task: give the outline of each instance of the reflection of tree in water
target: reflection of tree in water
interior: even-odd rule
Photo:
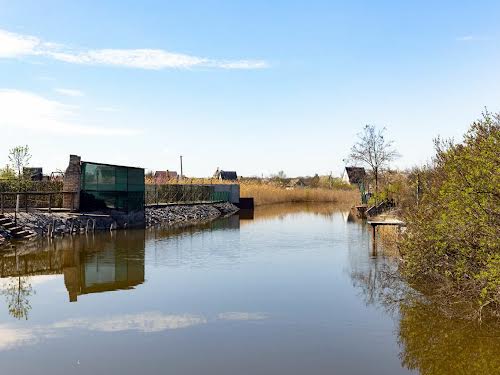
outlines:
[[[399,341],[402,348],[401,356],[402,364],[409,369],[418,369],[422,375],[448,374],[500,374],[500,328],[497,322],[485,323],[481,325],[463,320],[451,319],[441,314],[430,304],[421,301],[410,304],[401,304],[400,311],[401,317],[399,325]]]
[[[392,315],[399,316],[399,324],[397,332],[401,350],[400,357],[403,366],[411,370],[416,370],[422,375],[469,374],[500,374],[500,325],[498,321],[480,324],[475,322],[449,318],[422,296],[406,285],[398,275],[397,266],[378,257],[363,270],[355,270],[351,275],[354,285],[359,288],[366,303],[381,306]]]
[[[28,276],[18,276],[9,278],[6,285],[2,290],[1,294],[5,295],[8,308],[9,314],[18,319],[28,319],[28,314],[31,309],[31,305],[29,299],[35,293],[33,289]]]

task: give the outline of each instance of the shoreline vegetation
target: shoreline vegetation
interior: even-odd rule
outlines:
[[[490,316],[500,318],[500,114],[495,115],[485,112],[482,119],[472,123],[461,144],[437,139],[435,143],[436,153],[432,164],[415,171],[420,180],[423,191],[415,205],[402,211],[407,227],[398,245],[402,260],[401,273],[415,289],[422,290],[445,311],[452,317],[459,310],[458,317],[480,320]]]
[[[486,112],[481,119],[472,124],[461,143],[439,139],[435,139],[435,155],[429,164],[404,172],[389,172],[384,175],[385,182],[378,196],[379,200],[390,199],[397,203],[394,215],[406,223],[406,229],[400,235],[390,227],[379,230],[379,237],[387,251],[387,255],[397,257],[399,261],[399,274],[414,290],[421,293],[431,303],[448,317],[453,318],[482,321],[489,318],[500,319],[500,115]]]

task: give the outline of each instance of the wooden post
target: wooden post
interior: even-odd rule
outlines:
[[[49,193],[49,199],[48,208],[48,212],[51,213],[52,203],[52,195],[53,194]]]
[[[1,214],[4,214],[4,194],[0,194],[0,202],[1,210]]]
[[[376,225],[372,224],[372,255],[375,256],[377,255],[376,238]]]
[[[28,210],[28,202],[29,194],[26,193],[25,196],[25,211],[27,214]]]

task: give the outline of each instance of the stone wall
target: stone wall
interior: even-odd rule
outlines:
[[[70,155],[70,160],[64,176],[63,191],[68,192],[75,192],[75,194],[64,194],[63,199],[63,208],[65,208],[78,211],[80,204],[81,174],[81,157],[76,155]]]

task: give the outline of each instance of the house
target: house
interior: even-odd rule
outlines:
[[[156,171],[154,175],[154,178],[156,182],[160,182],[167,181],[173,179],[177,179],[178,177],[178,175],[176,171],[171,171],[167,170],[165,171]]]
[[[216,178],[220,180],[235,181],[238,179],[237,173],[234,171],[227,171],[219,170],[219,168],[218,167],[216,171],[214,174],[214,178]]]
[[[363,183],[366,177],[366,173],[364,168],[362,167],[345,167],[345,169],[342,178],[344,182],[352,184],[358,184]]]
[[[33,181],[41,181],[43,178],[43,169],[40,167],[24,167],[23,170],[23,175]]]
[[[303,179],[301,178],[292,178],[286,186],[287,191],[288,190],[298,188],[305,188],[307,185]]]

